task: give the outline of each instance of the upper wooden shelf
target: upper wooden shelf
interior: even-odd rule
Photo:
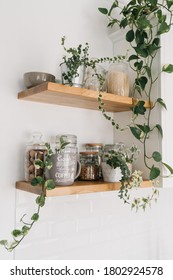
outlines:
[[[26,100],[31,101],[45,103],[54,104],[73,107],[83,108],[87,109],[98,110],[99,105],[98,100],[98,92],[96,91],[90,90],[83,88],[72,87],[60,84],[48,82],[43,83],[37,86],[23,91],[18,93],[18,98],[22,100]],[[129,111],[132,104],[132,98],[128,97],[120,96],[104,92],[102,93],[103,97],[103,102],[105,103],[104,108],[107,112],[118,112]],[[147,101],[145,105],[146,108],[149,108],[149,102]],[[136,98],[135,102],[139,101]]]
[[[63,196],[67,195],[80,194],[81,194],[110,191],[119,190],[121,185],[121,183],[120,182],[116,183],[110,183],[99,181],[75,181],[73,185],[69,186],[57,186],[55,189],[51,190],[45,190],[45,193],[46,197]],[[29,183],[24,181],[20,181],[16,182],[16,188],[20,190],[26,191],[32,193],[37,194],[37,195],[41,194],[41,187],[39,186],[33,186]],[[152,182],[150,181],[144,181],[141,185],[142,188],[152,187]]]

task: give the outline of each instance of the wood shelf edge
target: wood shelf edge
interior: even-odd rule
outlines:
[[[51,190],[46,190],[45,193],[46,197],[50,197],[61,196],[77,194],[85,194],[89,193],[102,192],[119,190],[120,188],[120,182],[116,183],[111,183],[100,181],[90,182],[80,181],[76,181],[73,185],[69,186],[57,186],[55,189]],[[41,187],[39,186],[33,186],[29,183],[24,181],[17,181],[16,184],[16,189],[17,189],[35,194],[39,195],[41,192]],[[143,188],[148,188],[152,187],[152,182],[150,181],[143,181],[143,182],[141,186]]]
[[[47,103],[52,104],[65,105],[67,106],[98,110],[98,104],[93,107],[93,103],[98,103],[97,98],[98,100],[98,91],[91,90],[84,88],[73,87],[65,85],[50,82],[46,82],[36,86],[25,90],[18,93],[18,99],[22,100],[26,100],[30,101]],[[106,110],[109,111],[110,103],[115,107],[110,111],[113,112],[125,111],[130,110],[132,103],[132,97],[123,96],[119,96],[114,94],[103,92],[102,95],[103,101],[107,106]],[[146,101],[145,102],[145,107],[148,108],[153,105]],[[134,102],[136,103],[140,100],[134,98]],[[74,105],[75,104],[74,100],[78,101],[78,104]],[[66,105],[66,101],[68,104],[68,99],[71,104]],[[49,97],[51,93],[52,97]],[[118,109],[119,105],[121,109]],[[80,103],[81,100],[82,106]]]

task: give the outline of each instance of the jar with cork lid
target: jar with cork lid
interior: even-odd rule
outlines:
[[[28,143],[27,144],[26,150],[25,153],[25,181],[30,181],[37,176],[44,176],[44,170],[42,167],[38,168],[36,168],[34,164],[36,162],[34,161],[40,159],[38,160],[44,161],[46,156],[47,150],[44,143],[42,139],[42,133],[38,132],[34,132],[32,135],[32,141]]]
[[[121,96],[129,96],[129,79],[128,68],[128,64],[124,62],[115,62],[110,65],[107,76],[107,91],[108,93],[112,93]]]

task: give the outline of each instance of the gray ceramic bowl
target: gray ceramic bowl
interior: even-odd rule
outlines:
[[[51,74],[42,72],[26,72],[28,73],[24,73],[23,77],[25,86],[28,88],[30,88],[36,86],[45,82],[55,82],[55,76]]]

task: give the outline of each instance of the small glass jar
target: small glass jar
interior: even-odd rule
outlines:
[[[53,164],[52,168],[48,171],[48,177],[52,179],[53,179],[56,185],[71,185],[73,184],[75,179],[79,176],[80,172],[80,166],[78,156],[77,139],[77,135],[65,134],[63,135],[57,135],[56,138],[55,152],[54,153],[51,157],[52,164]]]
[[[80,180],[89,181],[94,181],[99,179],[99,156],[97,152],[92,152],[86,151],[88,152],[80,152],[80,156],[81,170],[79,177]]]
[[[107,76],[107,92],[122,96],[129,96],[129,79],[128,68],[128,64],[124,62],[117,62],[110,65]]]
[[[29,144],[28,142],[27,145],[25,153],[25,179],[26,181],[30,181],[37,176],[44,176],[44,169],[40,167],[39,169],[36,169],[34,163],[36,162],[34,161],[38,159],[42,161],[46,160],[45,159],[45,156],[47,152],[47,150],[44,143],[42,139],[42,135],[40,132],[36,132],[32,134],[32,140]]]
[[[85,88],[97,91],[106,91],[106,71],[102,66],[97,63],[96,62],[95,68],[92,68],[91,66],[87,68],[85,80]],[[103,81],[103,85],[100,85],[100,81],[98,77],[98,76],[102,77]],[[90,60],[96,60],[98,59],[94,58]]]
[[[95,152],[99,153],[98,154],[99,164],[99,177],[102,178],[101,164],[103,152],[103,144],[101,143],[86,143],[85,146],[86,151]]]

